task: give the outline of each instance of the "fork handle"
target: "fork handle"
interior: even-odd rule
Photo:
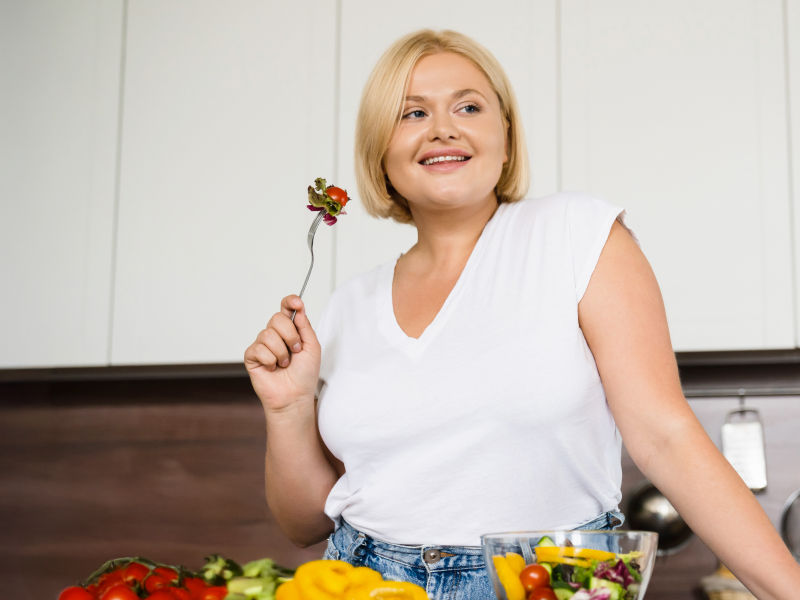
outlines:
[[[298,297],[302,299],[303,294],[305,290],[311,274],[313,267],[314,263],[314,259],[313,250],[311,252],[311,263],[308,272],[301,290]],[[297,311],[294,311],[292,315],[291,320],[293,322]]]
[[[308,283],[314,264],[313,240],[318,226],[324,215],[324,211],[319,211],[313,222],[308,235],[308,244],[311,255],[311,263],[301,290],[299,296],[301,299]],[[295,310],[292,315],[291,320],[293,322],[297,312]]]

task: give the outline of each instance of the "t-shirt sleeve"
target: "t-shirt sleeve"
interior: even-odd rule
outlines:
[[[639,240],[625,222],[625,210],[621,207],[612,204],[600,197],[582,194],[575,194],[570,198],[567,208],[567,215],[575,278],[576,302],[580,302],[587,288],[602,251],[610,233],[613,222],[618,221],[629,232],[639,246]]]

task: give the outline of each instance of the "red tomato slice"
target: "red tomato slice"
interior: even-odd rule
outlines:
[[[345,206],[349,199],[345,190],[337,187],[330,187],[325,190],[327,194],[331,197],[331,199],[338,203],[343,207]]]
[[[557,597],[551,587],[540,587],[535,589],[534,589],[528,597],[528,600],[557,600]]]
[[[520,574],[520,579],[526,592],[529,593],[535,589],[540,587],[549,586],[550,582],[550,576],[548,571],[540,565],[536,564],[530,564],[525,567]]]
[[[77,586],[72,586],[63,590],[59,595],[58,600],[94,600],[94,596],[84,588]]]

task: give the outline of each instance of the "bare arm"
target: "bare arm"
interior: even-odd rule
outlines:
[[[796,597],[800,586],[800,569],[754,496],[707,435],[684,398],[672,349],[660,290],[647,260],[622,226],[615,222],[585,295],[579,305],[580,326],[596,361],[612,413],[632,458],[645,475],[667,496],[689,525],[736,576],[761,600],[788,600]]]
[[[315,391],[319,375],[321,348],[298,296],[290,296],[283,299],[280,313],[276,313],[245,354],[245,362],[254,388],[265,410],[267,427],[267,444],[265,474],[267,502],[281,528],[296,545],[304,547],[321,541],[333,531],[333,522],[323,513],[326,497],[343,471],[343,466],[327,451],[319,435],[316,419]],[[296,307],[297,312],[293,323],[290,317]]]

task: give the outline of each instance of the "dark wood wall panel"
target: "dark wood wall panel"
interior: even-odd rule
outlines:
[[[263,485],[265,434],[263,411],[246,380],[236,379],[0,384],[0,577],[6,584],[0,596],[26,600],[55,598],[58,590],[87,575],[107,559],[120,556],[141,555],[160,561],[198,568],[204,555],[216,551],[242,561],[269,556],[290,567],[323,555],[323,545],[298,550],[282,533],[266,507]],[[759,499],[776,525],[783,502],[800,484],[800,401],[796,398],[761,398],[747,403],[758,406],[764,418],[770,486]],[[698,599],[699,578],[715,570],[717,558],[697,539],[683,553],[659,561],[647,596],[648,600]],[[691,404],[716,443],[725,414],[738,404],[732,399],[693,400]],[[623,457],[623,494],[639,482],[643,477],[626,453]]]

